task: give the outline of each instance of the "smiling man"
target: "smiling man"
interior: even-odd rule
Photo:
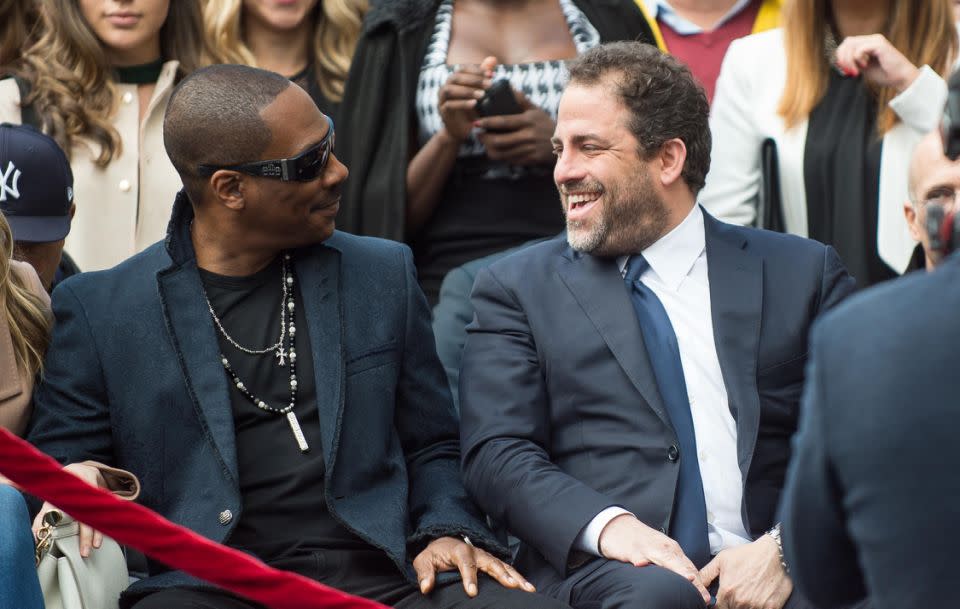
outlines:
[[[252,553],[269,564],[399,608],[442,609],[458,607],[562,608],[558,601],[528,593],[531,587],[516,571],[486,551],[504,553],[467,497],[460,479],[457,427],[443,371],[434,350],[427,305],[415,279],[410,249],[396,243],[335,233],[335,217],[347,169],[334,155],[334,127],[302,89],[275,73],[227,64],[197,71],[175,89],[165,116],[164,137],[167,150],[186,187],[176,201],[166,240],[109,271],[79,275],[56,288],[54,299],[57,321],[36,400],[29,440],[92,483],[106,484],[84,461],[92,460],[122,468],[140,477],[142,504],[209,538]],[[142,609],[251,609],[255,606],[160,565],[150,563],[148,575],[125,592],[122,605]],[[97,543],[85,527],[79,538],[84,555]]]
[[[475,320],[468,330],[460,386],[465,482],[482,507],[523,542],[516,563],[540,589],[576,606],[610,609],[691,609],[704,606],[713,593],[718,607],[804,607],[781,564],[775,514],[796,425],[810,325],[815,317],[847,295],[854,286],[834,250],[815,241],[724,224],[709,216],[695,201],[709,167],[710,145],[707,98],[686,67],[646,44],[616,43],[591,49],[570,64],[570,81],[560,104],[554,143],[557,159],[554,174],[567,220],[567,236],[524,249],[479,273],[474,289]]]

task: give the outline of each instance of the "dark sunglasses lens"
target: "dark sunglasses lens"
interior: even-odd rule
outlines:
[[[327,159],[329,155],[329,148],[324,142],[324,144],[308,152],[297,161],[297,176],[299,181],[307,181],[315,179],[319,176],[326,164]]]

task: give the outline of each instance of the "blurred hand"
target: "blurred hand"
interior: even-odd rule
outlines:
[[[776,542],[767,534],[752,543],[722,551],[700,571],[700,577],[704,584],[708,586],[719,577],[716,609],[782,609],[793,590],[792,583],[782,567]]]
[[[427,594],[435,587],[436,573],[459,569],[464,588],[469,597],[474,597],[478,595],[477,580],[478,570],[485,573],[507,588],[519,588],[532,593],[536,589],[512,567],[483,550],[451,537],[442,537],[431,542],[413,561],[413,566],[416,572],[422,594]]]
[[[862,74],[866,81],[882,87],[891,87],[901,92],[911,85],[919,74],[919,69],[915,66],[881,34],[848,37],[839,46],[836,53],[837,64],[848,76],[858,76]]]
[[[108,488],[105,480],[98,469],[88,465],[72,464],[64,467],[64,470],[71,473],[92,486],[103,488]],[[79,530],[79,543],[81,556],[85,558],[89,556],[92,548],[101,548],[103,535],[84,524],[80,523]],[[45,501],[33,524],[32,528],[35,539],[43,523],[43,518],[49,511],[59,509]]]
[[[685,555],[677,542],[660,532],[644,524],[631,514],[623,514],[610,521],[600,534],[599,547],[601,554],[606,558],[632,564],[638,568],[653,564],[677,573],[691,582],[701,594],[704,599],[705,605],[710,602],[710,595],[701,580],[700,574],[694,565]]]
[[[488,57],[479,65],[462,66],[452,74],[441,88],[438,95],[439,111],[447,134],[457,142],[461,142],[468,137],[478,116],[475,109],[478,100],[482,98],[486,90],[492,83],[493,69],[496,65],[496,57]]]
[[[491,116],[479,119],[475,124],[481,131],[478,138],[485,148],[490,159],[517,165],[529,165],[555,163],[555,158],[550,140],[555,130],[555,122],[546,112],[534,104],[521,92],[514,90],[514,94],[518,102],[524,109],[523,113],[511,115]]]

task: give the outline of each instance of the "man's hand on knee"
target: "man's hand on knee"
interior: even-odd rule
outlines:
[[[782,566],[776,541],[767,534],[752,543],[722,551],[700,572],[701,580],[708,586],[719,578],[716,609],[782,609],[793,589],[792,583]]]
[[[477,576],[478,572],[484,572],[505,587],[510,588],[522,589],[528,592],[534,592],[535,588],[510,565],[498,559],[487,552],[458,539],[447,537],[443,537],[434,540],[413,560],[413,566],[417,574],[422,594],[428,594],[434,589],[437,572],[450,571],[456,569],[460,571],[464,588],[470,598],[478,595]]]
[[[610,521],[600,534],[599,547],[601,554],[606,558],[632,564],[638,568],[654,564],[674,572],[688,579],[703,596],[705,603],[709,603],[710,597],[698,571],[692,562],[685,555],[677,542],[664,534],[644,524],[631,514],[623,514]]]

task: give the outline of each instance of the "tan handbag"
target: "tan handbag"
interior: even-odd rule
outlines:
[[[44,515],[44,523],[39,532],[36,553],[38,575],[46,609],[118,609],[120,593],[127,588],[129,580],[125,557],[119,545],[112,539],[104,536],[101,548],[92,550],[89,557],[82,558],[79,551],[79,524],[64,513],[54,510]]]

